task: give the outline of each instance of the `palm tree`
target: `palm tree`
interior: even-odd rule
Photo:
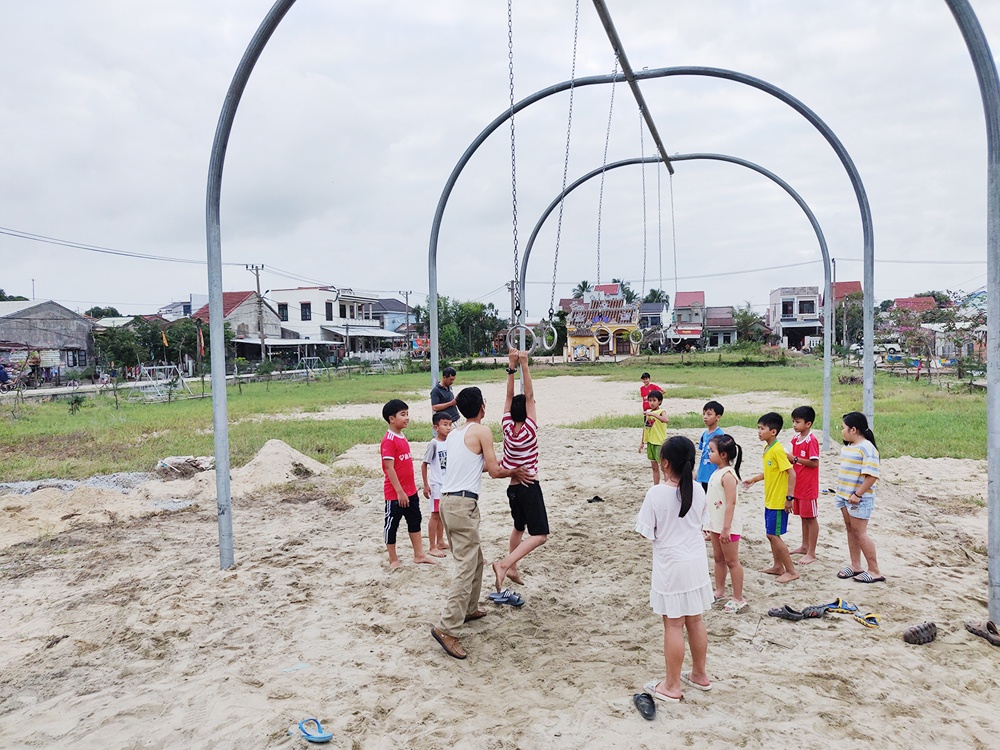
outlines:
[[[611,283],[619,284],[622,295],[626,302],[630,304],[634,303],[638,298],[638,294],[633,290],[628,282],[622,279],[614,278]]]
[[[572,294],[573,298],[580,299],[585,295],[583,294],[593,291],[593,286],[587,280],[583,280],[573,289]]]
[[[650,289],[643,300],[644,303],[662,303],[668,306],[669,302],[669,294],[660,289]]]

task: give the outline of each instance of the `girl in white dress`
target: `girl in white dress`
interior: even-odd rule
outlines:
[[[742,462],[742,449],[729,434],[711,438],[709,445],[709,459],[717,468],[709,481],[706,494],[707,508],[705,530],[709,532],[712,541],[714,561],[715,601],[724,599],[727,571],[731,578],[733,596],[723,607],[726,613],[735,614],[747,609],[748,605],[743,598],[743,586],[744,572],[739,557],[739,543],[742,532],[742,519],[738,501],[739,470]]]
[[[695,448],[690,439],[675,435],[663,444],[660,451],[661,483],[649,488],[637,518],[635,531],[653,542],[650,602],[652,610],[663,617],[666,676],[663,680],[653,679],[645,685],[646,691],[661,701],[680,702],[682,695],[682,683],[702,691],[711,690],[711,684],[706,671],[707,633],[701,614],[712,605],[712,589],[702,532],[702,521],[706,505],[704,490],[693,482]],[[685,648],[685,629],[691,650],[692,670],[682,673]]]

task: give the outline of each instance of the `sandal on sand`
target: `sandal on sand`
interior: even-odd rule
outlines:
[[[703,692],[707,692],[712,689],[712,685],[702,685],[695,682],[691,679],[691,671],[687,672],[682,672],[680,676],[681,681],[694,688]]]
[[[651,721],[655,719],[655,704],[652,696],[647,693],[638,693],[633,695],[633,702],[636,708],[644,719]]]
[[[810,606],[806,607],[802,610],[802,614],[805,619],[816,618],[821,618],[825,616],[828,608],[822,605]]]
[[[644,690],[658,700],[669,703],[680,703],[682,699],[679,697],[674,697],[661,693],[656,690],[656,687],[661,680],[656,677],[648,682],[643,686]]]
[[[875,613],[868,613],[862,616],[860,613],[855,613],[854,618],[856,621],[868,628],[878,628],[880,625],[881,618],[879,614]]]
[[[841,598],[838,598],[833,602],[824,606],[828,611],[843,614],[855,614],[858,610],[858,606]]]
[[[298,727],[302,737],[312,743],[324,743],[328,742],[333,738],[333,734],[324,730],[318,719],[314,718],[309,718],[299,722]],[[315,724],[316,730],[315,733],[306,728],[306,724]]]
[[[510,589],[504,589],[503,591],[491,593],[487,597],[497,605],[507,604],[516,607],[520,607],[525,604],[525,600],[517,593]]]
[[[883,582],[882,583],[886,582],[886,578],[883,576],[872,576],[868,571],[858,573],[854,578],[854,581],[859,583],[868,584]]]
[[[985,639],[991,644],[995,646],[1000,646],[1000,632],[992,621],[969,621],[965,622],[965,629],[971,633]]]
[[[906,643],[916,645],[923,645],[929,643],[935,639],[937,634],[937,627],[935,623],[931,622],[925,622],[919,625],[913,626],[904,631],[902,638]]]
[[[746,601],[742,602],[737,602],[733,599],[726,603],[723,609],[724,612],[730,614],[737,614],[745,611],[749,609],[749,605]]]
[[[854,577],[860,574],[860,571],[854,571],[849,565],[839,571],[836,576],[840,579],[849,579]]]
[[[794,610],[787,605],[784,605],[779,608],[773,608],[768,611],[768,616],[794,621],[799,621],[805,618],[802,612]]]

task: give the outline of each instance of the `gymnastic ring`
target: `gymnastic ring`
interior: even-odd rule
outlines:
[[[508,330],[506,339],[509,348],[513,350],[520,350],[520,336],[523,331],[526,341],[530,338],[530,344],[527,344],[524,350],[530,353],[534,351],[536,346],[536,334],[532,328],[524,324],[518,324],[513,326]]]
[[[630,342],[634,344],[638,344],[641,343],[644,337],[644,333],[641,329],[637,328],[630,332],[628,337]]]
[[[538,331],[538,341],[539,349],[546,352],[555,351],[558,341],[558,332],[551,321],[543,321],[539,324]]]
[[[597,327],[594,331],[593,335],[596,343],[602,346],[606,346],[611,342],[613,335],[610,329],[603,325]],[[606,335],[603,341],[600,335],[602,330]]]

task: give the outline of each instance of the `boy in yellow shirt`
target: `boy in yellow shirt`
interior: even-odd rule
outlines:
[[[773,567],[761,570],[767,574],[776,575],[778,583],[786,583],[799,578],[787,546],[781,537],[787,530],[787,521],[793,505],[793,495],[796,477],[793,468],[784,449],[776,439],[783,426],[782,415],[770,411],[758,420],[758,438],[766,444],[763,455],[763,472],[743,482],[744,490],[759,481],[764,480],[765,520],[765,529],[773,558]]]
[[[660,481],[660,458],[659,454],[661,446],[666,439],[668,418],[661,407],[663,397],[661,391],[653,390],[646,395],[650,407],[644,411],[644,425],[641,443],[638,452],[641,453],[645,452],[651,464],[654,485],[658,485]]]

